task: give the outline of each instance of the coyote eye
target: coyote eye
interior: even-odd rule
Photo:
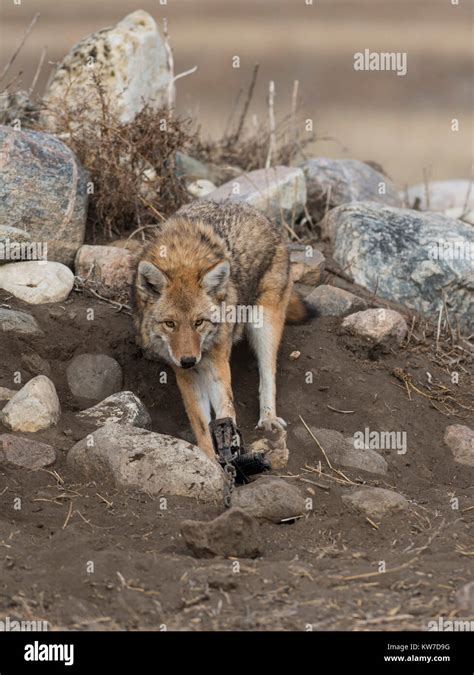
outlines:
[[[199,319],[195,321],[195,327],[197,327],[201,326],[204,322],[204,320],[203,319]]]
[[[172,329],[175,328],[175,322],[171,321],[165,321],[165,324],[167,327]]]

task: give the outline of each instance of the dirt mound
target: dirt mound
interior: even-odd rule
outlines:
[[[86,352],[105,353],[117,359],[124,372],[124,387],[141,398],[151,414],[153,430],[191,440],[186,416],[171,372],[166,365],[145,361],[135,343],[129,316],[110,305],[76,292],[64,304],[32,307],[1,294],[0,303],[32,313],[45,335],[33,341],[0,334],[0,386],[16,388],[12,374],[21,370],[24,383],[28,378],[21,357],[33,350],[49,363],[63,411],[58,427],[27,435],[55,446],[60,459],[50,470],[0,469],[0,616],[46,619],[52,628],[108,629],[269,630],[335,630],[424,630],[433,617],[456,616],[456,591],[471,578],[472,565],[474,469],[456,464],[442,440],[447,424],[469,423],[467,409],[457,408],[464,420],[408,385],[411,380],[421,393],[432,380],[455,391],[456,400],[468,400],[469,382],[464,374],[454,386],[449,373],[409,346],[367,361],[361,352],[348,349],[347,337],[338,336],[339,319],[326,316],[307,326],[287,327],[281,347],[278,381],[279,412],[289,423],[288,444],[290,451],[288,470],[279,471],[313,500],[313,512],[289,524],[260,523],[260,533],[264,555],[256,560],[194,559],[179,534],[183,519],[207,520],[220,514],[224,507],[198,504],[190,500],[121,493],[111,485],[80,482],[65,465],[67,449],[94,429],[74,415],[79,408],[67,386],[66,366],[75,355]],[[330,470],[315,440],[293,432],[302,426],[300,415],[310,427],[333,429],[350,436],[365,429],[407,431],[407,453],[380,450],[388,463],[388,472],[384,477],[345,467],[342,476]],[[233,381],[239,424],[247,443],[258,438],[257,365],[246,345],[240,345],[233,354]],[[355,487],[351,483],[395,490],[409,500],[409,510],[375,521],[349,508],[341,498]],[[289,358],[297,350],[300,358]]]

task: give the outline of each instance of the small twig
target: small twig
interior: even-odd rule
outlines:
[[[416,316],[413,316],[411,325],[409,333],[407,338],[406,345],[407,346],[409,345],[411,338],[413,334],[414,327],[416,320]]]
[[[444,309],[446,317],[446,322],[449,329],[451,339],[451,343],[454,344],[454,337],[452,327],[449,318],[448,310],[447,306],[446,297],[444,293],[443,294],[443,301]]]
[[[132,239],[135,235],[147,229],[156,229],[156,225],[144,225],[136,229],[127,237],[127,241]]]
[[[342,471],[336,469],[332,466],[326,453],[324,449],[304,420],[300,414],[299,417],[308,432],[320,449],[323,454],[330,469],[332,470],[344,479],[348,483],[354,485],[355,483],[348,478]]]
[[[370,517],[366,516],[366,520],[370,523],[372,527],[377,530],[379,529],[379,525],[376,524]]]
[[[67,526],[72,514],[73,505],[73,501],[71,500],[67,516],[65,521],[62,527],[62,529],[65,529]]]
[[[0,74],[0,81],[3,79],[14,62],[19,53],[26,41],[26,40],[34,27],[41,13],[36,13],[23,35],[22,39],[19,44],[17,48],[12,55]]]
[[[330,209],[330,201],[331,197],[332,187],[330,184],[326,192],[326,196],[324,213],[323,218],[325,218]]]
[[[308,473],[315,473],[322,477],[332,480],[342,484],[347,485],[347,481],[327,473],[323,472],[321,469],[313,467],[307,464],[302,470]]]
[[[269,96],[268,100],[269,114],[269,128],[270,132],[269,137],[269,146],[267,158],[265,164],[265,168],[270,168],[274,154],[276,151],[276,128],[274,108],[275,88],[275,84],[273,80],[269,84]]]
[[[441,326],[441,322],[443,309],[443,305],[441,302],[439,313],[437,328],[436,341],[436,352],[440,351],[439,350],[439,342]]]
[[[172,49],[170,43],[168,29],[168,23],[166,18],[163,18],[163,28],[164,44],[167,57],[167,64],[170,75],[167,91],[167,98],[168,110],[171,116],[175,104],[174,65],[174,59]]]
[[[140,196],[140,200],[156,215],[163,221],[165,221],[166,217],[161,213],[151,204],[142,196]]]
[[[425,190],[425,210],[429,211],[430,209],[430,202],[429,181],[429,170],[425,168],[423,168],[423,179]]]
[[[340,410],[331,406],[332,405],[327,404],[327,408],[335,412],[343,414],[352,414],[356,412],[352,410]]]
[[[197,65],[187,70],[180,73],[173,78],[173,83],[177,81],[177,80],[189,75],[192,74],[197,71],[198,67]]]
[[[105,502],[108,507],[110,508],[113,506],[113,502],[112,502],[108,500],[99,493],[97,491],[96,494],[101,500]]]
[[[465,201],[463,207],[462,213],[460,218],[462,218],[466,216],[469,212],[470,211],[469,206],[469,202],[472,189],[473,181],[472,179],[469,183],[469,186],[466,195]]]
[[[35,74],[33,78],[32,83],[29,90],[30,95],[33,91],[36,85],[43,66],[44,60],[46,56],[47,52],[47,47],[43,47],[38,64]]]
[[[238,141],[241,134],[248,111],[253,96],[254,88],[256,83],[259,67],[258,62],[254,67],[250,84],[247,96],[242,112],[237,129],[235,133],[232,137],[230,142],[234,144]]]
[[[292,95],[291,114],[291,126],[292,146],[292,150],[295,154],[298,147],[298,132],[296,116],[297,114],[297,104],[299,85],[299,81],[294,79]],[[294,159],[291,156],[290,159]]]
[[[300,477],[300,481],[314,485],[317,487],[326,491],[330,491],[330,487],[316,481],[305,478]]]
[[[379,278],[377,275],[375,287],[372,294],[370,302],[373,304],[375,300],[375,298],[377,294],[379,282]]]

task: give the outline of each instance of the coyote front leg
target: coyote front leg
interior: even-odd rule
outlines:
[[[235,423],[235,412],[231,382],[230,360],[230,349],[222,345],[216,345],[202,361],[200,365],[200,380],[203,390],[206,392],[216,419],[227,417],[231,417]]]
[[[192,370],[175,369],[178,385],[182,395],[188,417],[194,432],[198,446],[202,449],[212,458],[216,458],[208,427],[211,417],[211,407],[216,419],[229,416],[235,421],[235,410],[233,402],[229,356],[229,349],[217,345],[212,351],[205,355],[199,365]]]
[[[175,368],[176,380],[182,396],[188,418],[192,427],[197,445],[212,459],[215,459],[215,454],[208,427],[211,418],[210,409],[210,401],[207,393],[203,388],[201,379],[197,370],[184,370],[179,368]]]

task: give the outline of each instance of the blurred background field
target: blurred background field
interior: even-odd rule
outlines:
[[[16,6],[13,0],[1,0],[1,62],[5,63],[21,39],[24,29],[37,11],[41,16],[8,76],[11,80],[19,71],[26,87],[31,83],[43,46],[48,47],[47,62],[58,62],[80,38],[103,27],[113,25],[131,11],[144,8],[159,21],[167,17],[177,73],[197,65],[197,72],[179,81],[177,101],[179,111],[199,121],[205,135],[216,136],[223,132],[240,88],[247,90],[255,62],[261,65],[249,115],[266,124],[268,80],[274,79],[276,88],[275,110],[280,118],[288,112],[294,79],[300,80],[300,98],[305,117],[312,117],[319,139],[309,154],[378,161],[400,187],[423,180],[424,171],[432,179],[471,177],[473,149],[472,88],[472,4],[463,0],[456,6],[448,0],[315,0],[311,6],[300,0],[168,0],[165,5],[156,0],[23,0]],[[358,72],[353,69],[353,53],[365,50],[407,52],[408,72],[403,78],[392,72]],[[36,90],[42,92],[53,65],[45,63]],[[452,132],[450,120],[459,119],[460,131]],[[232,68],[232,57],[240,56],[240,68]]]

